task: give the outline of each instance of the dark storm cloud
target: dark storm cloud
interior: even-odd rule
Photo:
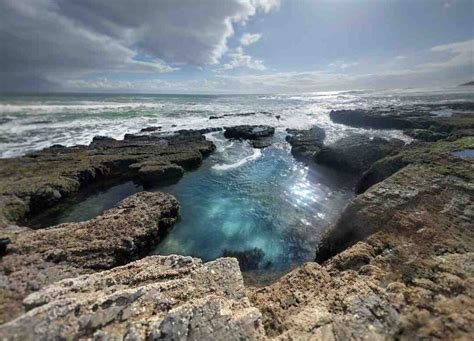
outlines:
[[[245,21],[259,10],[267,11],[276,5],[276,0],[209,0],[205,1],[143,0],[130,1],[122,0],[109,1],[85,0],[81,1],[53,0],[2,0],[0,4],[0,61],[1,89],[23,88],[30,75],[32,82],[50,85],[56,81],[66,80],[74,76],[95,72],[123,71],[132,72],[169,72],[175,70],[178,63],[200,65],[217,63],[226,49],[226,41],[233,33],[232,24]],[[137,55],[141,56],[141,60],[137,60]]]

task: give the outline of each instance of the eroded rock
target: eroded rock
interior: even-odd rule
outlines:
[[[10,241],[7,251],[0,261],[0,275],[6,279],[2,289],[2,297],[8,297],[8,300],[1,300],[2,310],[10,312],[8,316],[3,316],[4,319],[11,319],[19,309],[19,303],[26,295],[60,279],[111,268],[129,262],[145,255],[158,243],[161,235],[174,224],[178,216],[179,204],[173,196],[164,193],[140,192],[123,200],[96,218],[85,222],[61,224],[47,229],[3,232],[3,238],[8,237]]]
[[[94,338],[94,337],[144,339],[193,340],[216,339],[237,340],[262,338],[263,332],[260,312],[250,304],[245,294],[242,277],[236,259],[224,258],[204,264],[196,258],[177,256],[151,256],[136,262],[104,272],[62,280],[28,296],[23,303],[31,309],[16,319],[0,327],[0,336],[20,340]]]

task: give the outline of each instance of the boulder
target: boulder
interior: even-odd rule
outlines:
[[[387,140],[379,137],[370,137],[360,134],[354,134],[343,138],[329,145],[323,147],[315,157],[317,163],[328,165],[341,171],[361,173],[366,170],[376,161],[386,156],[395,154],[405,145],[403,141],[396,139]]]
[[[230,139],[247,139],[251,144],[254,148],[264,148],[270,146],[272,142],[271,138],[274,134],[275,128],[268,126],[264,126],[262,125],[258,126],[240,125],[242,126],[225,127],[224,136]]]
[[[274,135],[275,128],[269,126],[259,125],[239,125],[241,126],[225,127],[224,137],[228,138],[239,139],[251,139],[249,140],[261,138],[270,137]]]
[[[286,139],[291,146],[291,152],[296,158],[309,160],[313,160],[314,158],[319,152],[323,146],[324,141],[325,137],[325,132],[323,128],[316,126],[308,130],[287,129],[288,134],[290,134],[286,136]]]

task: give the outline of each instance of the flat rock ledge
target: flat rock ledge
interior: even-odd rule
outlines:
[[[179,204],[173,196],[163,193],[139,192],[119,202],[116,206],[93,219],[85,222],[61,224],[47,229],[34,230],[23,228],[3,231],[2,236],[10,241],[0,261],[0,322],[12,319],[22,311],[21,301],[26,295],[63,278],[74,277],[81,274],[95,272],[125,264],[148,254],[159,241],[161,236],[175,223],[179,212]]]
[[[24,303],[30,310],[16,319],[0,327],[0,337],[15,340],[61,339],[132,340],[158,339],[171,340],[229,340],[260,339],[264,334],[260,311],[251,305],[246,295],[237,259],[223,258],[204,264],[198,258],[171,256],[151,256],[124,266],[107,271],[63,280],[48,286],[26,298]]]
[[[261,125],[238,125],[240,126],[225,127],[224,136],[229,139],[244,139],[249,141],[253,148],[264,148],[270,146],[272,142],[272,136],[274,135],[275,129],[274,127]]]
[[[0,230],[11,224],[22,224],[31,216],[55,205],[63,200],[88,187],[105,182],[110,185],[131,180],[150,186],[156,185],[163,181],[178,180],[186,170],[196,168],[201,164],[203,158],[215,150],[215,145],[209,141],[198,131],[183,130],[172,133],[156,133],[145,135],[127,134],[124,140],[117,140],[107,137],[96,136],[89,146],[66,147],[58,145],[17,158],[3,159],[0,165]]]

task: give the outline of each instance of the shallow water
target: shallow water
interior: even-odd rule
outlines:
[[[119,201],[133,194],[143,190],[143,187],[132,182],[132,180],[112,187],[98,188],[81,193],[76,197],[57,205],[51,209],[37,215],[26,224],[34,228],[41,228],[69,222],[80,222],[94,218],[99,215],[105,210],[112,208]]]

